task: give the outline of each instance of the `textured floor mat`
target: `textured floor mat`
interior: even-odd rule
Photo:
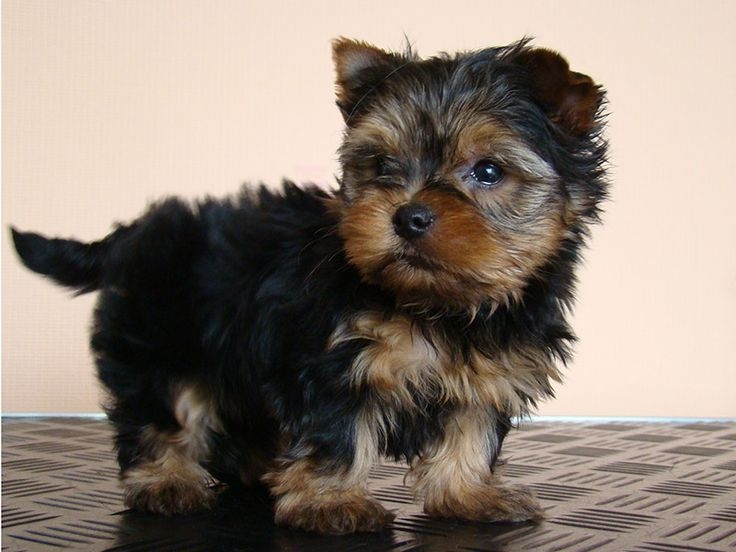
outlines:
[[[736,549],[736,423],[661,424],[620,423],[615,424],[533,423],[511,433],[504,447],[506,480],[531,486],[547,510],[547,520],[540,524],[489,524],[435,521],[424,516],[403,483],[404,467],[385,463],[372,469],[371,489],[384,505],[398,514],[392,528],[379,534],[339,537],[322,537],[272,526],[269,496],[262,492],[222,492],[217,508],[207,514],[170,518],[125,511],[116,481],[116,468],[111,445],[111,432],[103,420],[48,418],[40,419],[2,419],[2,551],[50,551],[60,549],[133,551],[368,551],[561,551],[732,551]]]

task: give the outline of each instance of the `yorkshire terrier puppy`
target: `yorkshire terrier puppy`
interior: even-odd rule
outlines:
[[[162,200],[130,224],[120,225],[99,242],[87,243],[13,231],[14,245],[27,267],[81,293],[100,290],[90,339],[100,380],[110,395],[106,409],[114,428],[126,506],[168,515],[211,507],[216,499],[210,481],[265,483],[274,497],[276,523],[326,534],[381,530],[393,517],[366,489],[370,466],[383,456],[407,460],[414,489],[429,516],[500,522],[538,520],[544,512],[526,488],[503,485],[493,467],[511,423],[552,393],[552,382],[561,380],[557,362],[567,360],[573,335],[565,317],[573,299],[574,269],[590,223],[597,221],[606,189],[604,172],[606,144],[601,135],[605,92],[587,76],[573,71],[559,54],[521,42],[504,47],[419,60],[412,52],[390,53],[362,42],[340,39],[334,42],[338,104],[346,124],[340,155],[342,170],[339,189],[333,192],[286,183],[281,191],[245,190],[231,200],[190,203],[177,199]]]

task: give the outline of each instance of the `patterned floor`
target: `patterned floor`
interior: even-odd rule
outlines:
[[[398,514],[391,530],[369,536],[323,537],[277,528],[272,525],[268,498],[264,493],[239,494],[223,492],[218,508],[206,514],[172,519],[126,511],[122,506],[109,430],[100,420],[47,418],[34,420],[2,419],[2,551],[103,550],[130,551],[368,551],[432,552],[533,551],[736,551],[736,423],[660,424],[623,423],[611,424],[549,423],[535,422],[511,434],[504,449],[507,480],[532,486],[548,511],[548,519],[540,525],[502,525],[433,521],[424,516],[403,483],[404,468],[390,463],[375,467],[370,484],[376,497]]]

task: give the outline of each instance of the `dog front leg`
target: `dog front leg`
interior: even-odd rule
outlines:
[[[523,487],[504,486],[493,472],[492,466],[499,451],[503,433],[496,430],[497,415],[468,407],[449,419],[443,435],[413,467],[412,472],[416,481],[415,492],[424,499],[424,511],[432,517],[499,522],[515,522],[539,520],[543,517],[543,511],[529,490]]]
[[[351,448],[350,458],[327,454],[303,443],[295,446],[276,463],[276,467],[262,478],[276,498],[275,511],[275,520],[277,524],[324,534],[340,534],[358,532],[374,532],[383,529],[395,517],[368,493],[367,487],[368,473],[377,453],[374,441],[368,431],[358,422]]]

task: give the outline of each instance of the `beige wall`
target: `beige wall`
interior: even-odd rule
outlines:
[[[542,406],[542,415],[736,417],[734,318],[736,311],[736,143],[736,62],[736,1],[457,1],[449,3],[392,0],[299,2],[270,0],[217,1],[193,0],[4,0],[3,5],[3,224],[86,239],[101,237],[113,221],[134,217],[148,201],[170,192],[192,197],[233,192],[243,180],[276,183],[283,176],[331,183],[342,123],[334,106],[329,40],[339,35],[362,38],[388,48],[401,48],[406,33],[421,54],[507,43],[529,33],[539,44],[561,50],[576,68],[603,82],[609,90],[613,195],[602,227],[596,229],[581,280],[575,323],[581,342],[557,399]],[[93,297],[74,298],[18,267],[3,226],[2,397],[5,412],[97,412],[99,398],[85,335]]]

